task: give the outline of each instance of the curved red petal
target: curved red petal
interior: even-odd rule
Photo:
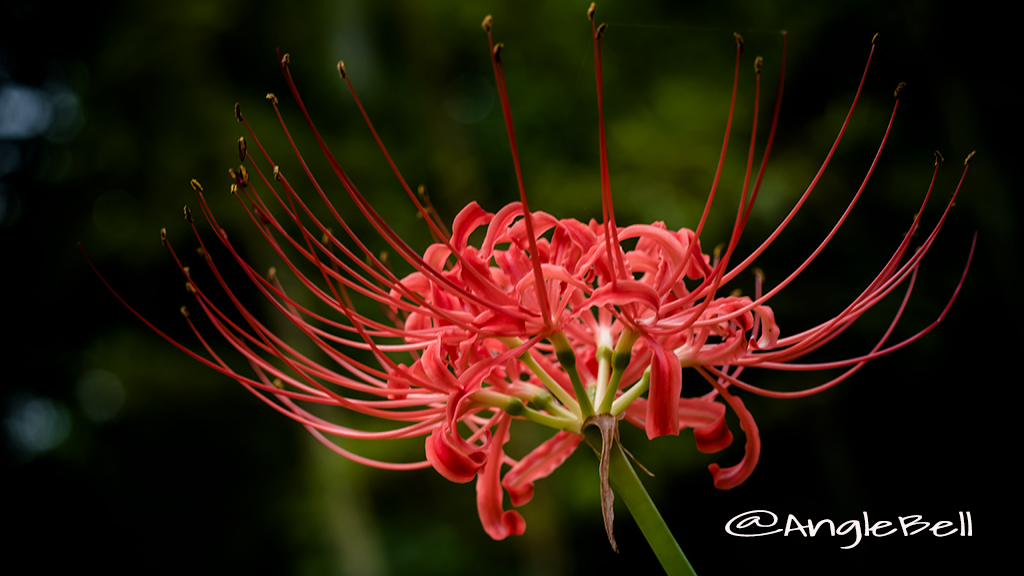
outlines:
[[[466,442],[460,437],[455,440],[454,435],[446,424],[442,422],[431,434],[426,437],[425,444],[426,457],[435,470],[448,480],[458,483],[467,483],[473,479],[486,462],[487,456],[483,448],[476,447]]]
[[[729,446],[732,442],[733,436],[725,421],[723,412],[722,416],[712,424],[693,429],[697,448],[700,452],[708,454],[718,452]],[[720,403],[715,405],[722,406]]]
[[[514,506],[521,506],[529,501],[533,495],[533,482],[549,475],[563,463],[575,450],[582,441],[582,436],[566,431],[560,431],[554,436],[540,445],[522,459],[506,473],[502,481],[502,485],[509,493]]]
[[[502,506],[503,492],[500,481],[500,474],[503,461],[503,446],[508,440],[511,417],[503,413],[499,418],[498,427],[489,447],[486,464],[477,481],[477,505],[482,524],[486,532],[495,540],[502,540],[511,535],[521,535],[526,529],[525,521],[517,511],[504,511]]]
[[[649,439],[665,435],[678,435],[680,430],[679,413],[679,401],[682,385],[681,365],[675,354],[667,350],[660,343],[648,339],[647,343],[653,353],[651,368],[650,388],[648,397],[645,428]]]
[[[740,398],[730,395],[722,389],[721,393],[723,397],[740,418],[741,427],[746,435],[745,453],[741,462],[731,467],[722,469],[716,464],[709,465],[709,469],[713,477],[715,487],[724,490],[730,489],[744,482],[750,475],[758,462],[760,451],[760,441],[757,426],[752,416],[745,406]]]
[[[460,211],[454,220],[453,225],[453,232],[450,244],[457,250],[461,250],[466,247],[470,234],[477,228],[487,223],[493,218],[493,214],[488,213],[483,209],[475,201],[470,203]]]

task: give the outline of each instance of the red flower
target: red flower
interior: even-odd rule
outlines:
[[[693,428],[698,450],[714,454],[734,439],[725,422],[727,407],[738,415],[747,445],[741,461],[729,467],[710,466],[716,488],[729,489],[749,478],[761,450],[756,423],[735,390],[775,397],[799,397],[822,391],[851,376],[868,361],[915,341],[943,317],[906,341],[886,345],[903,307],[872,350],[849,359],[821,364],[797,364],[798,359],[827,343],[900,285],[909,298],[917,271],[943,223],[960,187],[954,192],[941,217],[916,250],[910,251],[918,216],[884,268],[841,313],[802,333],[783,337],[769,302],[816,258],[852,210],[871,175],[875,163],[831,232],[787,278],[766,292],[759,270],[753,297],[720,295],[721,287],[747,269],[782,232],[812,192],[833,155],[834,145],[813,181],[774,233],[736,265],[734,252],[756,199],[774,138],[782,92],[782,77],[759,172],[752,179],[760,80],[760,57],[756,61],[755,113],[745,180],[730,240],[713,258],[702,251],[700,237],[717,189],[732,122],[731,106],[715,183],[696,228],[672,230],[663,222],[619,227],[615,219],[601,117],[602,221],[580,222],[530,210],[522,181],[501,59],[502,45],[492,43],[490,16],[484,22],[522,198],[491,214],[473,202],[457,214],[450,233],[424,197],[414,193],[396,168],[360,104],[342,62],[338,67],[383,154],[437,241],[422,252],[407,245],[370,205],[325,145],[305,109],[290,75],[288,54],[280,59],[286,83],[341,185],[382,238],[415,271],[401,279],[357,237],[292,147],[310,184],[335,220],[323,223],[278,168],[236,108],[259,153],[252,154],[240,138],[241,167],[232,171],[236,199],[291,274],[335,314],[329,317],[313,311],[284,289],[273,270],[264,278],[240,256],[210,210],[199,183],[192,181],[201,213],[261,294],[331,361],[321,364],[273,333],[236,298],[195,230],[207,265],[245,322],[238,323],[216,306],[176,257],[199,309],[217,333],[246,358],[247,367],[232,366],[215,353],[183,307],[183,313],[207,353],[201,354],[170,340],[195,359],[232,378],[276,410],[299,423],[329,448],[354,461],[391,470],[431,467],[453,482],[477,481],[478,510],[486,532],[496,539],[523,532],[526,523],[517,512],[502,509],[504,490],[518,507],[532,498],[534,482],[554,472],[580,444],[584,427],[595,423],[609,439],[620,418],[646,430],[649,439]],[[747,368],[786,370],[846,369],[842,374],[809,390],[782,393],[759,388],[742,379]],[[425,436],[425,460],[408,463],[382,462],[347,451],[343,439],[393,439]],[[513,420],[529,420],[556,430],[553,436],[516,462],[504,452]],[[334,406],[394,423],[388,430],[362,430],[336,424],[306,410],[307,403]],[[680,396],[684,367],[709,382],[709,393],[692,399]],[[390,321],[385,323],[354,308],[350,294],[380,303]],[[599,111],[603,104],[600,39],[604,26],[593,28]],[[860,87],[834,144],[841,140],[860,95]],[[734,106],[743,40],[737,35]],[[469,243],[476,231],[484,232],[480,244]],[[375,360],[371,365],[359,359],[365,352]],[[279,100],[267,95],[276,112]]]

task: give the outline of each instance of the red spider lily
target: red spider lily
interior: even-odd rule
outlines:
[[[727,490],[747,480],[759,460],[760,444],[756,422],[732,388],[766,396],[788,398],[812,395],[845,380],[871,360],[914,342],[941,321],[958,293],[960,284],[937,319],[912,337],[886,345],[913,289],[917,271],[952,206],[968,167],[936,224],[915,252],[909,249],[920,223],[920,212],[882,270],[842,312],[799,334],[783,337],[768,301],[801,273],[829,243],[859,199],[885,145],[899,102],[899,88],[889,123],[867,175],[832,230],[786,279],[767,291],[757,270],[754,297],[719,295],[720,288],[748,268],[783,231],[813,191],[849,125],[875,48],[874,43],[850,111],[816,176],[778,228],[737,265],[734,254],[758,193],[777,128],[785,66],[784,46],[778,93],[759,171],[753,175],[761,65],[757,58],[753,124],[743,187],[729,243],[713,258],[702,251],[700,238],[718,187],[731,129],[743,44],[738,34],[731,106],[715,179],[696,228],[671,230],[662,222],[621,227],[616,223],[609,177],[603,114],[601,37],[606,27],[595,25],[591,11],[599,115],[602,220],[585,223],[530,210],[522,178],[501,57],[502,45],[493,43],[490,16],[484,20],[521,198],[492,214],[473,202],[458,212],[450,232],[424,197],[415,193],[399,172],[361,105],[342,62],[337,66],[382,153],[437,241],[422,252],[408,246],[367,201],[325,145],[304,106],[290,74],[288,54],[280,58],[285,81],[342,188],[381,237],[415,271],[401,278],[360,240],[307,167],[280,115],[277,97],[267,95],[306,177],[335,221],[323,222],[279,169],[236,107],[236,115],[259,150],[251,156],[244,138],[238,142],[243,165],[233,172],[232,190],[242,208],[293,276],[336,314],[320,315],[286,292],[273,270],[266,278],[240,256],[210,210],[201,186],[193,180],[198,206],[214,233],[261,294],[331,361],[330,367],[318,363],[273,333],[237,297],[214,262],[186,206],[185,212],[214,277],[242,318],[226,313],[208,297],[208,288],[193,281],[162,233],[163,241],[188,280],[187,288],[215,331],[246,359],[247,369],[236,368],[216,354],[183,306],[182,312],[207,354],[196,353],[144,322],[196,360],[232,378],[276,410],[298,422],[330,449],[357,462],[394,471],[431,467],[453,482],[477,481],[478,509],[485,531],[496,540],[526,530],[521,514],[502,508],[505,490],[517,507],[531,500],[534,482],[554,472],[581,443],[585,427],[596,424],[603,432],[602,485],[607,486],[607,447],[621,418],[645,430],[649,439],[693,428],[698,450],[714,454],[732,443],[725,420],[727,407],[737,413],[746,439],[744,457],[731,467],[709,466],[716,487]],[[828,343],[899,286],[906,286],[903,302],[888,328],[870,352],[840,361],[801,365],[797,360]],[[352,453],[328,438],[392,440],[425,436],[425,461],[406,463],[382,462]],[[742,380],[747,367],[780,370],[845,369],[831,380],[800,392],[773,392]],[[504,453],[512,420],[532,420],[557,432],[517,462]],[[309,403],[334,406],[395,423],[384,431],[349,428],[323,419],[305,408]],[[706,395],[690,398],[681,397],[682,368],[691,368],[712,387]],[[349,295],[354,292],[381,305],[390,321],[384,322],[356,310]],[[935,181],[934,173],[920,208],[926,207]],[[484,232],[479,246],[469,242],[477,230]]]

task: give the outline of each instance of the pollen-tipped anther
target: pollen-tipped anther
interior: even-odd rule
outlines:
[[[276,267],[271,266],[268,270],[268,280],[274,280],[276,277]]]
[[[482,28],[488,33],[491,31],[492,23],[492,15],[486,15],[481,24]]]
[[[596,40],[600,40],[602,36],[607,29],[608,27],[607,23],[602,23],[602,24],[598,26],[595,35]]]
[[[879,37],[879,33],[875,33],[872,38],[871,43],[873,45],[875,45],[877,42],[877,38]]]
[[[272,381],[272,385],[277,389],[280,390],[284,390],[285,388],[284,384],[280,378],[276,378]]]
[[[196,294],[197,290],[194,285],[190,282],[185,282],[185,290],[191,294]]]
[[[241,122],[243,121],[243,117],[241,113],[240,107],[240,103],[236,102],[234,105],[234,114],[237,122]]]
[[[901,90],[906,87],[907,84],[904,82],[900,82],[894,91],[894,97],[898,99]]]
[[[965,159],[964,162],[964,166],[967,166],[971,160],[972,160],[976,153],[976,151],[972,151]]]
[[[280,167],[275,165],[273,169],[273,176],[275,180],[279,181],[281,180]]]
[[[166,228],[161,228],[160,231],[160,237],[161,243],[166,244],[167,238],[167,233]]]
[[[343,60],[339,60],[337,64],[337,69],[340,77],[346,80],[347,76],[347,72]]]
[[[495,61],[500,61],[500,54],[503,48],[503,43],[498,43],[494,45],[492,54]]]
[[[240,137],[238,140],[239,159],[244,162],[246,157],[247,147],[244,137]]]
[[[282,66],[288,66],[290,63],[290,55],[289,53],[285,53],[281,58],[281,62]]]
[[[741,53],[742,53],[744,44],[744,42],[743,38],[739,33],[735,32],[733,34]]]
[[[940,151],[936,150],[934,151],[935,161],[935,165],[937,166],[944,162],[944,158]]]
[[[274,93],[267,93],[266,97],[264,98],[269,101],[275,106],[278,104],[278,100]]]
[[[239,166],[237,170],[232,168],[228,169],[229,176],[239,187],[244,188],[248,186],[249,179],[248,174],[244,166]]]
[[[239,189],[237,184],[233,183],[232,183],[230,187],[230,192],[232,195],[236,195]]]
[[[189,208],[186,204],[183,208],[184,217],[188,222],[192,223],[193,219]]]
[[[763,57],[759,56],[758,55],[755,59],[754,66],[755,72],[756,74],[760,74],[763,66]]]
[[[587,15],[588,19],[592,21],[594,20],[594,16],[596,12],[596,3],[592,2],[589,7],[587,11]]]
[[[179,310],[182,315],[186,318],[190,318],[190,314],[185,305],[181,306]]]
[[[198,192],[202,192],[203,188],[200,183],[196,179],[192,179],[190,182],[191,187],[196,191]]]

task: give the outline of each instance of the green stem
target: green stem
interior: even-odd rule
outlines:
[[[668,576],[696,576],[695,572],[632,467],[619,444],[616,441],[611,451],[609,476],[616,493],[620,496],[634,518]],[[593,447],[599,447],[601,443],[600,432],[594,427],[590,427],[585,430],[588,443]]]

